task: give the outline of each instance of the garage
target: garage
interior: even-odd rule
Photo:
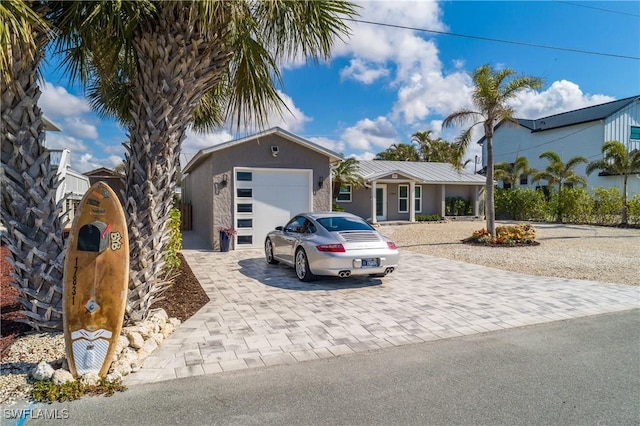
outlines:
[[[313,210],[312,201],[312,170],[252,168],[236,167],[234,170],[235,186],[234,202],[235,222],[237,234],[236,249],[261,247],[268,232],[278,226],[284,225],[295,214]]]

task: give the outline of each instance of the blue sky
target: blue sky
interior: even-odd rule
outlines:
[[[452,142],[462,129],[442,129],[441,122],[450,112],[471,107],[470,95],[472,86],[469,74],[478,66],[489,64],[496,68],[509,67],[521,74],[545,78],[545,86],[537,92],[525,92],[513,105],[518,117],[532,119],[640,94],[640,1],[495,1],[364,1],[359,19],[384,24],[472,36],[463,37],[360,23],[349,23],[353,34],[345,43],[337,42],[331,62],[318,64],[290,63],[284,65],[282,95],[293,114],[282,117],[272,114],[268,127],[279,126],[337,152],[364,160],[370,159],[394,143],[409,143],[412,133],[428,130]],[[63,132],[48,132],[47,146],[54,149],[69,148],[72,153],[72,168],[82,172],[101,167],[115,167],[124,157],[125,130],[111,120],[101,119],[91,111],[80,88],[72,87],[55,66],[56,61],[53,57],[43,70],[46,83],[39,103],[47,117],[63,128]],[[206,135],[189,132],[182,149],[184,159],[205,148],[257,130],[223,128],[218,132]],[[479,37],[630,57],[634,59],[550,49],[484,40],[472,37]],[[474,140],[467,153],[467,159],[481,153]]]

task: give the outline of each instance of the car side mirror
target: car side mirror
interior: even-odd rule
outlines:
[[[274,229],[280,231],[282,231],[283,230],[283,226],[278,226]]]

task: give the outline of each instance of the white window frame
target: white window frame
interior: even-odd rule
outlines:
[[[399,185],[398,186],[398,213],[408,213],[409,211],[409,204],[410,200],[409,185],[405,184],[401,184]],[[406,200],[406,208],[405,210],[401,210],[401,202],[402,200]],[[402,187],[406,188],[406,196],[404,197],[401,196],[401,188],[404,188]]]
[[[337,202],[342,203],[351,203],[352,201],[352,195],[353,189],[351,184],[346,184],[342,186],[341,186],[339,190],[338,195],[336,198]],[[344,200],[339,199],[340,195],[348,195],[348,200],[344,199]],[[345,187],[348,191],[344,192],[341,190]]]
[[[416,194],[415,195],[415,201],[414,199],[415,207],[415,213],[421,213],[422,211],[422,186],[420,185],[416,185],[414,190]]]

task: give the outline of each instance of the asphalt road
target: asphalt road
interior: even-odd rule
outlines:
[[[640,424],[640,310],[622,312],[401,347],[305,363],[183,379],[135,387],[111,397],[92,397],[69,403],[30,406],[33,410],[25,424],[49,424],[56,423],[86,425],[119,424],[125,425],[204,424],[278,425],[289,424],[341,424],[375,425],[406,424],[488,425],[547,424],[569,425],[582,424]],[[1,424],[11,423],[5,410]],[[56,422],[45,417],[67,417]]]

